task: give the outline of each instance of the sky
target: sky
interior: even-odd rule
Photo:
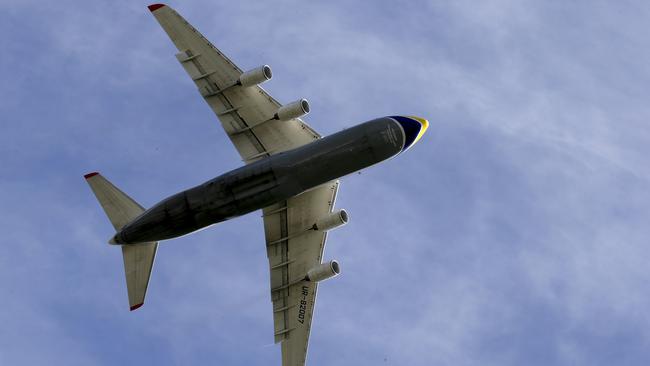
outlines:
[[[320,285],[307,365],[641,365],[650,363],[649,262],[650,214],[650,104],[646,99],[650,76],[649,2],[643,1],[341,1],[200,1],[169,3],[244,70],[269,63],[275,77],[263,87],[282,103],[307,97],[313,110],[304,120],[324,136],[380,116],[400,114],[426,117],[432,125],[419,143],[405,154],[343,179],[336,205],[350,212],[351,223],[331,233],[324,258],[340,261],[343,274]],[[175,48],[141,1],[0,0],[0,233],[0,365],[125,365],[280,365],[280,348],[273,344],[272,314],[260,211],[160,245],[145,306],[129,313],[120,250],[106,243],[114,231],[82,177],[97,170],[145,207],[243,164],[216,119],[174,57]]]

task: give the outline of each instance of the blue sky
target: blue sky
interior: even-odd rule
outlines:
[[[344,274],[321,285],[307,364],[378,365],[638,365],[650,363],[649,220],[650,104],[646,103],[650,71],[649,4],[643,1],[461,1],[397,2],[203,1],[169,3],[244,69],[270,63],[275,78],[264,87],[282,103],[308,97],[313,109],[305,121],[325,135],[382,115],[413,114],[428,118],[432,126],[420,142],[405,154],[343,180],[337,204],[351,213],[351,223],[330,235],[325,257],[339,259]],[[145,307],[129,313],[119,249],[105,244],[113,230],[81,176],[96,169],[145,206],[242,164],[238,155],[176,60],[173,46],[142,1],[62,1],[3,0],[0,4],[0,111],[3,117],[0,126],[0,288],[2,292],[0,364],[27,365],[48,363],[73,365],[158,364],[280,365],[279,347],[272,345],[272,320],[261,221],[257,212],[161,245]]]

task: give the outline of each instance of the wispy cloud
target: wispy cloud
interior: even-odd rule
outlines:
[[[338,0],[326,4],[291,1],[171,4],[244,68],[270,63],[276,77],[264,87],[283,102],[307,96],[314,107],[307,122],[325,134],[380,115],[413,113],[427,117],[433,125],[423,140],[406,154],[343,180],[338,204],[351,211],[352,223],[331,235],[325,256],[341,260],[344,275],[321,286],[309,356],[310,363],[432,365],[518,364],[595,365],[647,363],[648,319],[647,223],[650,202],[646,89],[649,77],[646,26],[649,9],[642,1],[547,3],[504,1],[477,3],[472,1],[352,4]],[[27,0],[0,3],[0,31],[2,43],[0,102],[4,122],[0,125],[0,229],[4,233],[0,254],[0,285],[4,292],[0,363],[29,364],[52,360],[67,364],[178,363],[279,364],[279,349],[273,345],[267,269],[260,218],[253,214],[162,245],[145,308],[128,313],[119,250],[105,244],[112,230],[80,175],[98,169],[145,206],[242,163],[173,56],[174,48],[141,2],[104,3],[65,0],[47,5]]]

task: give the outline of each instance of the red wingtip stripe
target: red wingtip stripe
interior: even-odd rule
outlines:
[[[137,304],[130,307],[130,311],[133,311],[139,308],[144,304],[142,303],[138,304]]]
[[[92,173],[85,174],[84,177],[86,179],[88,179],[94,176],[100,174],[97,172],[90,172]]]
[[[160,8],[165,6],[165,4],[152,4],[148,6],[148,9],[152,12]]]

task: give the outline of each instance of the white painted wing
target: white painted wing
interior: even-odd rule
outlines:
[[[220,120],[223,127],[244,161],[248,163],[272,154],[298,147],[319,138],[318,134],[300,119],[292,119],[287,121],[271,120],[281,105],[258,86],[247,87],[237,86],[225,88],[234,84],[242,73],[241,69],[232,62],[173,9],[164,5],[151,5],[150,10],[174,43],[179,51],[176,57],[193,80],[207,103]]]
[[[302,281],[309,269],[321,263],[326,239],[326,232],[310,230],[318,219],[332,212],[338,190],[339,181],[332,181],[278,204],[264,209],[264,222],[267,251],[270,268],[271,296],[273,304],[275,342],[282,342],[282,366],[303,366],[305,363],[318,283]]]

